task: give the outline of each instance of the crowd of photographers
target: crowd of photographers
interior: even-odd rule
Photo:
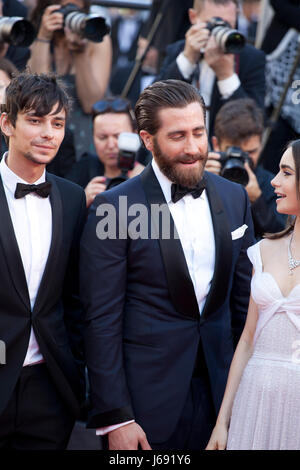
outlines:
[[[169,3],[153,43],[149,48],[147,36],[161,5],[162,0],[154,0],[151,12],[104,8],[87,0],[0,0],[0,98],[15,71],[29,66],[34,73],[54,71],[63,78],[73,99],[73,107],[64,141],[56,158],[49,166],[49,171],[72,180],[85,188],[88,207],[92,202],[96,194],[139,173],[152,157],[139,146],[139,140],[135,134],[134,105],[142,89],[155,80],[174,78],[192,83],[204,98],[207,108],[207,125],[211,147],[206,169],[243,184],[249,194],[257,239],[262,237],[263,233],[281,231],[285,224],[285,219],[276,213],[275,197],[269,184],[278,165],[278,157],[287,141],[298,136],[297,111],[287,106],[283,107],[277,127],[279,132],[273,132],[260,162],[263,134],[267,119],[277,103],[270,89],[270,81],[279,67],[276,53],[273,65],[264,51],[254,46],[255,34],[263,0],[190,0],[185,2],[174,0]],[[281,47],[292,26],[297,33],[287,43],[288,51],[295,46],[293,39],[299,37],[300,25],[291,19],[300,18],[300,0],[288,0],[282,8],[282,2],[270,0],[275,13],[270,26],[265,32],[263,47],[268,54]],[[125,98],[120,97],[137,58],[143,57],[142,66],[137,72]],[[294,13],[294,17],[289,16],[289,7]],[[1,154],[5,149],[3,138]]]

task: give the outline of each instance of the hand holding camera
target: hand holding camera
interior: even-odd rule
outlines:
[[[248,153],[244,152],[238,147],[228,147],[225,152],[209,152],[205,170],[224,177],[229,180],[244,185],[247,192],[251,203],[255,202],[259,198],[262,193],[255,174],[253,170],[253,164]]]
[[[91,180],[85,188],[86,200],[87,207],[89,207],[92,203],[93,202],[95,197],[100,193],[101,193],[106,190],[106,182],[105,184],[106,179],[105,176],[97,176],[91,179]]]
[[[185,42],[184,53],[185,57],[193,64],[197,64],[205,50],[210,34],[210,31],[206,27],[206,23],[202,22],[197,22],[190,27],[186,34],[186,38]]]
[[[234,72],[234,58],[233,54],[240,52],[245,45],[246,41],[244,36],[239,31],[232,29],[229,23],[218,17],[213,17],[207,22],[197,22],[187,31],[184,52],[184,54],[190,62],[194,64],[198,63],[202,56],[204,57],[209,66],[214,70],[219,80],[225,79],[231,76]]]
[[[212,34],[208,40],[207,44],[204,51],[204,57],[207,64],[212,68],[215,73],[218,80],[223,80],[228,78],[234,74],[234,54],[225,54],[217,43],[215,38]]]
[[[58,11],[60,7],[59,3],[54,5],[51,5],[46,8],[42,17],[41,23],[38,35],[38,38],[47,41],[51,41],[53,37],[54,32],[58,30],[62,30],[64,22],[63,14]]]

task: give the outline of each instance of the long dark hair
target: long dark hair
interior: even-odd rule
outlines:
[[[286,150],[290,148],[292,149],[292,154],[295,166],[295,174],[296,180],[297,196],[300,200],[300,139],[292,141],[287,145]],[[293,231],[296,221],[296,217],[292,216],[288,216],[287,225],[283,231],[273,234],[268,234],[270,233],[265,234],[264,238],[273,239],[278,239],[283,237],[287,235]]]

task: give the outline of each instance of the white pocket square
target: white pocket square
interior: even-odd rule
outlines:
[[[244,234],[246,230],[249,227],[245,224],[243,225],[232,232],[231,231],[232,239],[233,240],[235,240],[241,238]]]

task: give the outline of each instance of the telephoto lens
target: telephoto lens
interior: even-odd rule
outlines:
[[[223,52],[229,54],[235,54],[241,52],[246,43],[246,40],[243,34],[236,29],[232,29],[229,23],[218,17],[213,17],[207,23],[206,27],[214,36],[218,45]]]
[[[71,3],[66,5],[57,11],[62,13],[64,17],[64,23],[72,32],[77,34],[82,37],[94,42],[101,42],[104,36],[110,32],[110,28],[106,23],[105,18],[97,14],[86,14],[80,10],[76,5]]]
[[[27,47],[32,44],[36,37],[36,31],[33,25],[27,20],[21,17],[0,17],[0,42],[5,42],[11,45],[16,46]]]

